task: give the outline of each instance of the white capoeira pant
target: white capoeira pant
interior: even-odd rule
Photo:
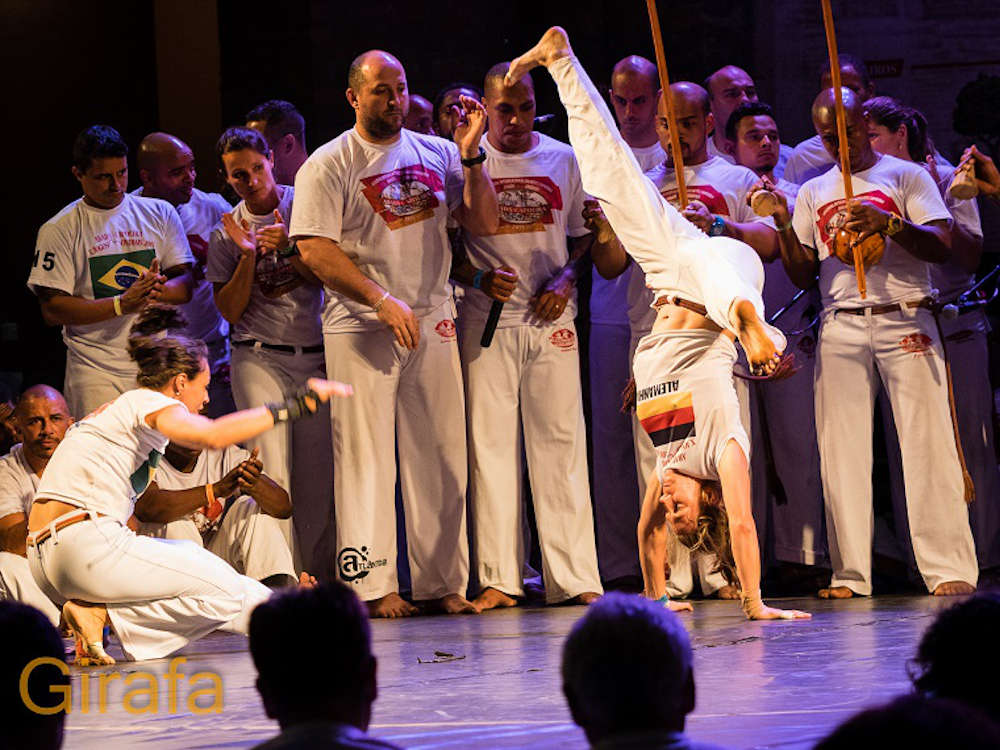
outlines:
[[[14,600],[34,607],[40,610],[54,625],[58,626],[60,618],[61,599],[51,600],[40,588],[36,583],[31,573],[27,558],[16,554],[0,550],[0,600],[5,599]]]
[[[28,560],[34,580],[51,599],[71,599],[104,604],[127,657],[136,660],[160,658],[217,629],[247,635],[252,608],[269,597],[271,590],[254,579],[241,575],[220,558],[190,542],[161,540],[137,535],[126,526],[109,517],[94,516],[55,532],[56,518],[49,526],[53,534],[36,546],[28,544]]]
[[[764,275],[762,263],[754,250],[744,243],[725,237],[709,238],[675,210],[643,174],[631,149],[618,132],[610,111],[575,57],[560,58],[548,67],[568,116],[570,139],[580,168],[584,190],[599,201],[618,238],[646,275],[646,282],[659,298],[676,296],[705,306],[708,318],[722,328],[735,332],[729,316],[732,301],[742,298],[751,302],[763,321],[764,309],[761,293]],[[773,328],[769,331],[779,351],[784,349],[785,341],[779,330]]]
[[[597,562],[587,466],[586,434],[582,411],[578,348],[573,323],[542,326],[523,325],[498,329],[489,349],[478,345],[482,331],[477,324],[464,327],[461,348],[467,400],[471,508],[478,588],[492,587],[512,596],[523,596],[522,573],[527,556],[521,531],[522,495],[520,464],[522,440],[526,457],[542,560],[547,603],[557,603],[587,592],[602,592]]]
[[[988,341],[989,325],[984,311],[977,309],[951,319],[941,317],[940,322],[951,367],[957,419],[966,465],[975,485],[976,499],[969,506],[970,521],[980,568],[985,569],[1000,565],[1000,474],[997,466],[992,419],[993,408],[993,393],[989,378]],[[893,505],[897,512],[905,506],[904,480],[898,439],[892,414],[883,405],[883,421],[888,445],[887,449]],[[906,547],[908,541],[904,526],[896,536],[896,541]]]
[[[296,576],[291,554],[278,519],[263,512],[250,496],[241,496],[228,506],[218,528],[203,536],[193,520],[186,518],[164,524],[142,523],[140,534],[170,540],[187,540],[205,548],[228,563],[238,572],[257,581],[262,581],[273,576],[283,575],[295,580]]]
[[[853,314],[833,309],[824,310],[816,359],[816,422],[827,517],[828,538],[833,571],[832,586],[844,586],[861,595],[871,595],[871,548],[874,523],[871,486],[873,409],[880,379],[888,396],[899,434],[910,537],[917,566],[929,591],[947,581],[963,581],[975,586],[978,570],[953,435],[940,339],[931,311],[910,307],[907,312]]]
[[[100,369],[88,363],[68,349],[65,372],[64,385],[65,398],[71,414],[76,420],[80,420],[104,404],[112,401],[123,393],[136,388],[136,371],[128,373]]]
[[[456,332],[449,300],[420,319],[420,343],[414,351],[399,346],[389,328],[324,334],[328,377],[353,384],[355,396],[330,402],[335,465],[334,482],[338,574],[366,602],[398,591],[395,494],[397,448],[413,599],[422,600],[438,599],[453,592],[464,596],[468,585],[469,561],[465,506],[468,468],[467,463],[464,394]]]
[[[292,519],[276,519],[296,557],[307,561],[317,532],[325,528],[325,515],[331,504],[331,454],[329,432],[325,419],[317,417],[281,424],[245,443],[248,449],[259,448],[259,456],[269,477],[290,494],[295,509]],[[232,393],[238,409],[245,409],[271,402],[281,402],[312,377],[324,377],[324,352],[307,353],[274,351],[254,346],[234,346],[232,353]],[[299,542],[308,549],[300,555],[298,549]],[[295,531],[292,535],[293,520]]]

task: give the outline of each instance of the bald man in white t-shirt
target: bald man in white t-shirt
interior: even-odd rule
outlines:
[[[322,323],[328,375],[353,383],[357,396],[350,405],[331,405],[335,471],[334,487],[339,575],[367,602],[372,616],[392,617],[414,615],[416,608],[401,598],[397,579],[394,495],[397,451],[405,516],[413,598],[447,613],[476,612],[466,597],[469,567],[465,512],[467,465],[463,389],[448,277],[452,255],[446,231],[450,215],[471,235],[493,234],[499,226],[496,194],[484,168],[485,154],[479,147],[486,116],[482,104],[463,97],[461,119],[452,142],[402,129],[408,105],[407,77],[398,59],[383,51],[373,50],[356,57],[349,70],[347,97],[356,114],[356,126],[315,151],[298,173],[290,233],[296,239],[303,261],[328,288]]]
[[[169,133],[155,132],[148,135],[140,142],[136,159],[142,186],[132,194],[167,201],[175,208],[181,220],[194,259],[192,299],[181,307],[188,324],[184,332],[186,336],[206,342],[209,353],[209,364],[212,375],[210,386],[210,402],[204,414],[214,418],[235,410],[230,384],[229,325],[219,312],[214,300],[212,285],[205,277],[210,234],[219,223],[223,214],[233,209],[220,193],[205,193],[194,186],[196,176],[195,159],[190,146]]]
[[[59,622],[62,602],[54,602],[38,586],[31,574],[26,556],[27,518],[40,479],[52,455],[73,421],[64,398],[57,390],[45,385],[37,385],[26,390],[17,403],[14,415],[24,442],[14,446],[8,454],[0,458],[0,598],[14,599],[38,608],[57,626]]]

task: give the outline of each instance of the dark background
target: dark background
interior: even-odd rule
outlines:
[[[44,381],[61,387],[64,350],[57,330],[43,326],[36,301],[25,287],[38,226],[80,194],[68,168],[74,134],[96,121],[114,125],[133,148],[147,132],[163,129],[182,137],[196,150],[201,189],[219,189],[211,148],[224,126],[242,123],[246,111],[264,99],[285,98],[295,103],[307,119],[307,143],[312,149],[351,126],[353,118],[344,96],[348,64],[360,52],[376,46],[395,53],[406,67],[411,91],[431,99],[440,87],[455,80],[479,81],[492,64],[525,50],[551,23],[565,26],[584,65],[602,87],[615,61],[632,52],[653,58],[645,5],[639,0],[516,0],[500,3],[287,0],[271,2],[220,0],[0,0],[0,51],[3,74],[5,153],[1,195],[7,211],[1,240],[7,268],[0,276],[0,373],[15,384]],[[698,80],[725,63],[734,63],[752,72],[763,100],[775,105],[784,142],[793,144],[809,135],[808,109],[817,87],[817,67],[825,57],[818,0],[717,0],[713,2],[675,0],[659,4],[671,78]],[[1000,72],[996,7],[992,0],[946,3],[928,0],[845,0],[833,3],[841,47],[872,61],[893,59],[900,69],[879,80],[879,92],[895,94],[925,109],[942,151],[951,158],[964,143],[950,128],[950,115],[958,89],[979,72]],[[556,113],[552,134],[564,137],[564,117],[549,78],[537,75],[539,113]],[[134,168],[129,189],[139,186]]]

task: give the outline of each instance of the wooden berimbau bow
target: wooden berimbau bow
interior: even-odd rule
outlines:
[[[846,114],[843,101],[840,66],[830,0],[821,0],[830,66],[831,80],[835,98],[836,121],[840,164],[844,185],[845,207],[849,207],[854,198],[846,126]],[[866,289],[865,266],[878,263],[884,251],[885,241],[881,234],[871,235],[859,241],[859,234],[841,227],[836,230],[833,239],[833,254],[847,265],[853,264],[855,270],[858,290],[862,298],[866,298]]]
[[[646,0],[647,9],[649,15],[657,66],[667,117],[670,136],[671,153],[677,184],[679,208],[682,212],[688,206],[688,200],[681,147],[672,97],[670,93],[670,84],[661,32],[655,0]]]

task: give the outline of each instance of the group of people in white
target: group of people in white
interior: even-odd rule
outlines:
[[[921,113],[889,97],[876,97],[864,64],[845,54],[840,63],[855,200],[845,203],[829,69],[811,110],[817,135],[790,150],[746,71],[726,65],[699,84],[681,81],[661,92],[655,64],[631,54],[614,66],[606,98],[593,85],[558,28],[525,55],[489,69],[482,88],[455,84],[431,104],[409,93],[403,64],[387,51],[366,51],[350,65],[347,93],[356,126],[308,154],[303,117],[287,102],[267,102],[218,138],[215,166],[240,203],[195,188],[195,156],[180,138],[163,132],[145,137],[134,155],[142,187],[129,193],[128,147],[113,128],[95,124],[76,138],[72,170],[84,194],[40,227],[29,283],[47,323],[62,326],[67,349],[65,396],[43,384],[26,389],[14,410],[22,441],[0,460],[0,593],[37,606],[76,633],[80,658],[108,662],[100,634],[110,623],[130,659],[157,658],[218,627],[245,633],[250,610],[278,585],[309,585],[322,548],[374,616],[395,617],[428,610],[462,614],[515,605],[525,596],[527,549],[524,476],[530,488],[547,603],[590,603],[608,588],[640,583],[645,595],[677,610],[693,591],[739,600],[749,619],[802,618],[807,613],[767,608],[760,595],[762,527],[775,560],[833,569],[822,598],[872,594],[872,437],[875,397],[882,391],[897,494],[920,576],[934,595],[973,592],[980,567],[1000,563],[1000,517],[984,310],[965,294],[981,261],[982,235],[976,203],[947,195],[953,169],[934,149]],[[593,457],[589,471],[580,368],[576,282],[592,261],[589,383]],[[533,67],[546,66],[569,116],[569,146],[537,131]],[[867,268],[867,296],[860,297],[853,265],[834,252],[840,229],[885,236],[885,253]],[[974,146],[965,153],[985,196],[1000,193],[1000,173]],[[664,96],[672,99],[689,202],[680,206]],[[403,510],[410,596],[404,600],[397,574],[397,482]],[[959,458],[963,454],[977,499],[967,506]],[[946,356],[959,361],[950,408]],[[956,304],[958,316],[941,316],[943,303]]]

